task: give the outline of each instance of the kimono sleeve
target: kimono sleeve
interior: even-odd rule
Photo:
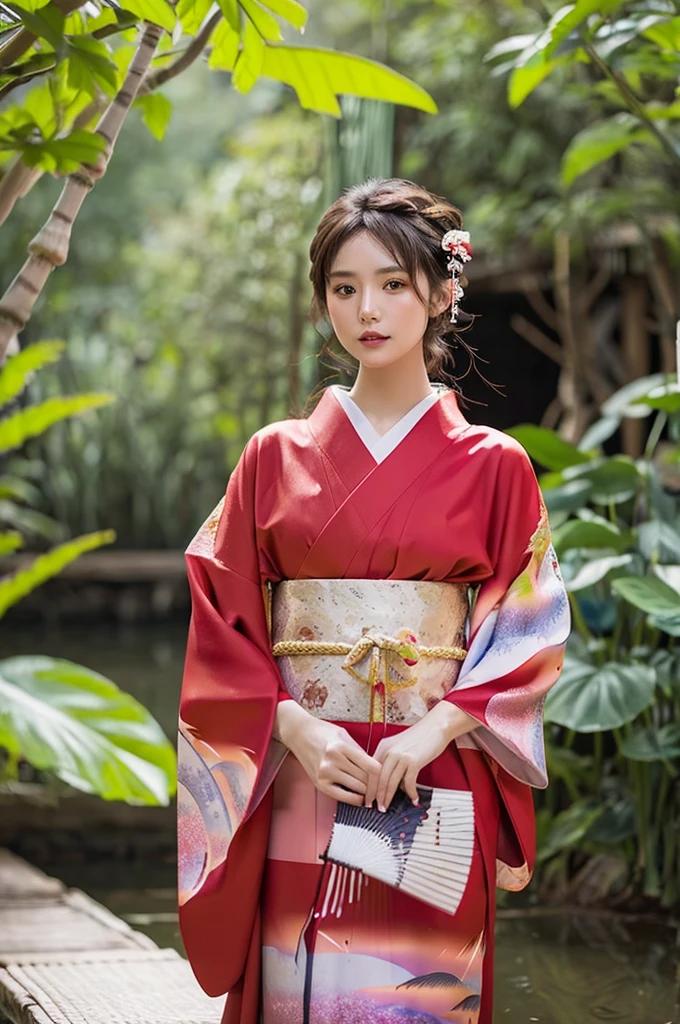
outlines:
[[[481,724],[457,741],[459,746],[480,748],[519,782],[542,789],[547,786],[543,725],[543,707],[546,694],[559,675],[570,626],[569,604],[550,537],[548,518],[536,477],[526,452],[515,440],[504,436],[499,460],[487,544],[494,573],[481,584],[471,616],[469,647],[455,686],[446,698],[477,720]]]
[[[257,908],[269,826],[269,798],[262,799],[273,776],[271,733],[278,696],[280,675],[272,656],[256,546],[254,509],[256,446],[251,440],[230,478],[225,497],[198,532],[185,553],[192,608],[180,702],[178,750],[178,875],[180,928],[188,957],[201,986],[211,995],[219,995],[235,986],[242,974],[257,915]]]

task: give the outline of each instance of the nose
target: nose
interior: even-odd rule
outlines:
[[[380,320],[380,314],[376,299],[376,292],[370,288],[366,288],[362,291],[360,306],[360,319],[364,322],[370,320]]]

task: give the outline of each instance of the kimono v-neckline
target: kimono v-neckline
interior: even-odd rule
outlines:
[[[365,414],[349,394],[349,390],[333,384],[330,389],[342,407],[354,429],[374,460],[379,464],[393,452],[433,404],[441,398],[442,389],[433,390],[406,413],[383,434],[379,433]]]
[[[425,475],[432,464],[470,425],[460,411],[454,391],[446,391],[437,401],[433,401],[388,457],[378,464],[360,438],[337,397],[328,387],[306,421],[307,429],[325,457],[325,470],[329,482],[335,491],[335,480],[339,483],[338,501],[334,512],[314,539],[295,574],[295,578],[306,578],[310,570],[312,576],[318,575],[317,563],[318,551],[330,548],[342,555],[334,576],[351,576],[353,559],[365,538],[403,494],[405,488]],[[347,541],[351,537],[357,538],[357,544],[348,546]]]

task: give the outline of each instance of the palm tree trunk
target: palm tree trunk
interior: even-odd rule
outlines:
[[[100,156],[96,166],[81,168],[69,177],[45,225],[28,246],[29,258],[0,301],[0,361],[2,360],[11,338],[26,325],[32,313],[35,303],[43,288],[51,271],[66,261],[68,255],[72,225],[88,192],[106,171],[116,140],[153,57],[163,29],[155,25],[147,25],[142,28],[140,41],[121,88],[103,115],[96,130],[107,141],[107,148]]]

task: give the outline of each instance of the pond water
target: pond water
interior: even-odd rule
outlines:
[[[676,957],[674,930],[663,923],[590,912],[551,912],[510,899],[500,912],[497,926],[495,1024],[585,1024],[589,1022],[619,1022],[623,1024],[680,1024],[673,1016]],[[186,625],[182,622],[141,627],[109,625],[63,627],[60,631],[17,628],[6,630],[0,639],[0,656],[43,653],[68,658],[97,670],[131,692],[148,707],[171,737],[175,730],[177,701],[183,661]],[[124,862],[104,859],[87,863],[72,861],[40,865],[43,869],[84,890],[162,945],[182,949],[176,917],[173,864],[143,860]]]

